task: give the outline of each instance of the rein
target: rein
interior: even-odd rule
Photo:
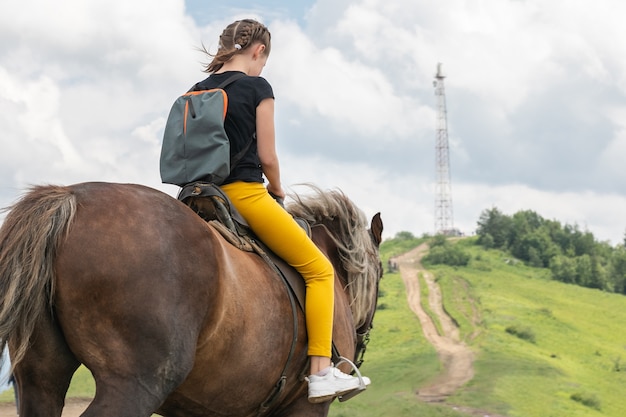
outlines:
[[[357,334],[355,354],[355,364],[359,369],[364,361],[364,357],[367,346],[370,341],[370,332],[373,327],[373,321],[374,320],[370,319],[364,332],[359,332],[357,329]],[[359,330],[364,328],[366,326],[362,326]]]

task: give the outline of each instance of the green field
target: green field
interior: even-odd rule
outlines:
[[[623,417],[626,413],[626,297],[549,280],[549,271],[526,266],[499,251],[487,251],[475,245],[475,239],[464,239],[456,243],[473,257],[468,267],[457,268],[438,266],[430,268],[442,288],[445,308],[460,325],[462,336],[477,354],[474,379],[446,402],[514,417],[581,417],[606,416]],[[425,416],[460,415],[443,408],[419,403],[412,393],[438,370],[436,358],[423,339],[421,332],[406,303],[401,280],[397,274],[387,274],[382,283],[384,293],[379,302],[383,307],[377,314],[371,343],[364,370],[374,381],[367,393],[344,404],[334,404],[330,416]],[[399,254],[393,242],[387,242],[382,251],[385,262],[390,253]],[[412,351],[404,351],[405,344],[411,346]],[[388,368],[392,363],[397,372],[393,372]]]
[[[455,268],[440,266],[430,268],[442,288],[445,308],[461,326],[461,334],[476,353],[475,378],[446,402],[513,417],[583,417],[606,416],[623,417],[626,413],[626,297],[551,281],[547,270],[528,267],[499,251],[487,251],[474,245],[474,239],[464,239],[456,243],[473,257],[467,267]],[[387,273],[381,282],[381,297],[362,371],[372,379],[372,386],[364,393],[344,403],[335,402],[331,408],[331,417],[363,416],[426,417],[464,415],[445,405],[424,404],[417,399],[415,391],[438,374],[440,366],[433,348],[424,340],[418,320],[408,307],[402,281],[398,273]],[[81,367],[73,382],[69,396],[84,396],[93,394],[93,383],[87,370]],[[384,266],[389,256],[399,254],[417,245],[420,240],[399,242],[393,240],[383,243],[382,251]],[[1,401],[11,401],[14,393],[7,391],[0,396]]]
[[[476,364],[476,376],[463,391],[451,400],[503,412],[510,416],[572,417],[577,416],[626,416],[626,367],[623,363],[626,358],[626,297],[549,280],[548,270],[527,267],[497,251],[486,251],[473,245],[473,240],[467,239],[459,243],[473,258],[468,268],[438,267],[434,272],[444,288],[445,305],[454,306],[460,298],[451,296],[455,281],[464,281],[470,298],[475,298],[481,313],[480,334],[472,343],[479,355]],[[467,316],[456,311],[455,316]]]

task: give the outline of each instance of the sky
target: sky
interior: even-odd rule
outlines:
[[[404,230],[418,236],[435,231],[435,152],[437,104],[432,84],[438,63],[442,63],[445,82],[454,227],[471,236],[482,211],[495,207],[509,216],[520,210],[534,210],[543,217],[591,231],[598,240],[622,244],[626,227],[626,67],[626,2],[619,0],[385,0],[231,1],[222,6],[199,0],[58,0],[3,0],[0,4],[0,208],[12,204],[30,184],[73,184],[92,180],[144,184],[175,196],[178,188],[160,183],[158,163],[162,133],[169,109],[176,97],[207,75],[200,71],[207,58],[196,50],[203,44],[214,52],[221,29],[234,20],[251,17],[266,23],[272,34],[272,52],[263,74],[275,92],[277,141],[284,185],[290,192],[304,192],[301,182],[344,191],[369,217],[381,211],[387,239]]]

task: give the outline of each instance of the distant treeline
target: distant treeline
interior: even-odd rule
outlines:
[[[544,219],[534,211],[520,211],[510,216],[504,214],[495,207],[483,211],[478,222],[477,234],[478,238],[477,243],[488,249],[494,248],[509,252],[513,256],[531,266],[550,268],[553,279],[586,287],[600,289],[611,292],[626,294],[626,249],[623,243],[613,246],[606,242],[597,242],[592,233],[580,230],[578,226],[564,225],[557,221]]]

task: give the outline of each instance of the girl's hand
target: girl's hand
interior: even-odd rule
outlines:
[[[269,183],[267,189],[269,194],[282,206],[284,206],[284,199],[286,194],[285,193],[282,188],[283,187],[273,187],[271,183]]]

